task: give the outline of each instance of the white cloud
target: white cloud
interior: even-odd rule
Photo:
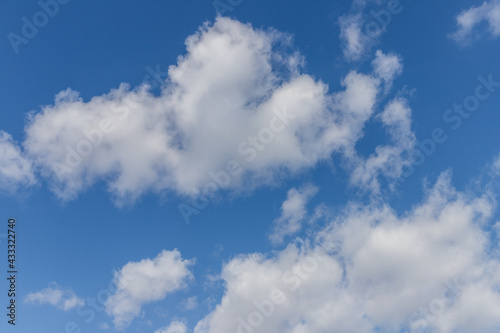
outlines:
[[[493,164],[493,165],[492,169],[493,171],[496,175],[500,175],[500,154],[495,160]]]
[[[185,324],[182,322],[178,321],[174,321],[167,327],[161,328],[155,331],[155,333],[185,333],[187,332],[187,328]]]
[[[351,171],[350,183],[375,194],[378,194],[381,188],[381,183],[380,179],[381,175],[392,190],[397,180],[402,176],[404,167],[412,164],[412,152],[414,148],[416,139],[411,127],[411,111],[408,101],[402,97],[397,97],[386,104],[383,111],[374,118],[382,123],[384,128],[389,135],[390,140],[386,144],[377,146],[374,153],[367,157],[364,157],[354,151],[347,155],[349,167]],[[384,54],[382,51],[378,50],[375,58],[372,63],[375,77],[384,83],[384,89],[386,93],[390,89],[395,78],[402,73],[403,66],[401,62],[401,57],[395,54]]]
[[[493,225],[492,229],[492,233],[493,231],[496,237],[497,242],[496,251],[500,257],[500,221],[498,221]]]
[[[75,308],[79,306],[84,306],[84,300],[77,297],[73,290],[70,288],[58,286],[54,281],[48,287],[37,292],[28,294],[25,298],[25,303],[36,304],[49,304],[58,308],[62,310],[67,311]]]
[[[356,143],[363,135],[363,127],[373,114],[383,83],[392,80],[391,74],[397,75],[393,61],[382,61],[379,53],[375,73],[365,75],[351,70],[342,81],[343,90],[329,95],[327,85],[301,72],[302,56],[274,47],[278,44],[289,45],[290,37],[272,30],[263,31],[230,19],[219,17],[213,25],[206,24],[186,40],[187,54],[179,58],[177,65],[169,67],[169,77],[161,96],[153,96],[144,85],[133,89],[123,85],[107,94],[83,101],[76,92],[69,89],[58,94],[53,105],[44,106],[40,113],[32,115],[26,129],[27,136],[23,145],[28,156],[37,163],[37,168],[49,182],[53,191],[64,200],[75,198],[84,189],[99,181],[105,181],[118,203],[133,200],[145,192],[173,191],[182,195],[213,194],[214,189],[247,190],[276,181],[285,174],[293,174],[314,166],[318,161],[330,159],[333,154],[352,154]],[[229,162],[235,172],[230,175],[225,170]],[[241,168],[235,167],[235,160]]]
[[[14,191],[20,186],[25,186],[34,184],[36,182],[32,167],[32,162],[24,156],[19,147],[10,134],[0,130],[0,188],[10,191]]]
[[[380,50],[376,50],[376,56],[372,63],[374,70],[375,74],[383,80],[385,84],[386,88],[386,93],[392,86],[393,80],[402,73],[403,67],[401,59],[398,55],[394,54],[385,54]]]
[[[451,188],[449,174],[443,174],[423,202],[404,215],[398,215],[386,205],[372,204],[365,206],[352,203],[345,211],[314,238],[304,242],[290,244],[283,250],[271,256],[252,254],[239,256],[225,265],[221,274],[226,289],[219,305],[195,326],[195,333],[236,332],[269,332],[318,333],[328,331],[333,327],[342,332],[373,332],[378,330],[395,333],[413,327],[413,332],[424,326],[434,332],[497,332],[500,324],[500,262],[489,251],[489,236],[481,227],[491,218],[494,202],[489,196],[470,197]]]
[[[358,13],[353,15],[344,15],[339,18],[339,24],[341,32],[339,36],[342,44],[342,50],[345,58],[350,61],[355,61],[360,60],[367,50],[372,42],[362,31],[362,27],[364,22],[362,15]]]
[[[193,296],[186,299],[182,302],[182,306],[184,310],[193,310],[197,308],[198,307],[198,303],[197,296]]]
[[[380,192],[380,176],[384,176],[391,187],[397,179],[402,176],[404,166],[410,166],[413,162],[411,157],[415,144],[415,136],[411,129],[411,110],[406,99],[400,97],[389,102],[382,113],[380,113],[377,117],[383,124],[390,136],[391,140],[390,144],[377,146],[374,153],[367,158],[364,158],[356,155],[351,161],[353,170],[351,176],[351,183],[364,189],[368,189],[374,193]]]
[[[278,219],[274,221],[274,228],[270,236],[271,241],[276,244],[282,243],[285,237],[293,234],[301,230],[303,220],[306,218],[307,212],[306,206],[310,199],[318,192],[318,188],[312,185],[306,185],[301,188],[297,189],[294,188],[288,191],[287,198],[283,203],[281,207],[281,215]]]
[[[114,280],[117,290],[114,294],[107,299],[105,303],[105,309],[107,314],[113,317],[113,322],[116,328],[121,329],[128,327],[134,318],[140,315],[141,311],[141,307],[145,304],[164,299],[168,294],[185,287],[188,280],[192,278],[192,274],[189,270],[189,266],[193,264],[193,260],[184,260],[178,250],[169,251],[163,250],[156,258],[150,259],[145,259],[138,262],[130,262],[123,266],[119,271],[115,272]]]
[[[403,7],[398,1],[376,0],[353,0],[351,11],[348,13],[339,17],[338,22],[340,29],[340,39],[342,52],[346,60],[350,62],[365,60],[369,52],[378,42],[381,36],[385,33],[387,25],[392,21],[392,16],[401,13]],[[367,10],[367,4],[370,2],[375,3],[377,9]]]
[[[213,256],[218,257],[224,250],[224,245],[220,243],[216,244],[215,243],[214,249],[212,253]]]
[[[476,37],[478,33],[479,26],[484,22],[487,24],[488,29],[488,33],[494,37],[500,36],[500,0],[491,0],[483,2],[480,6],[475,6],[463,11],[456,17],[457,31],[450,36],[458,42],[467,42]]]
[[[110,327],[107,323],[103,322],[102,322],[98,325],[99,329],[104,330],[106,330],[110,328]]]

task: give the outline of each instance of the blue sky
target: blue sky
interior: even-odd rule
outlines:
[[[223,332],[497,332],[500,327],[500,221],[497,206],[500,160],[497,129],[500,122],[500,4],[499,0],[428,3],[416,1],[244,1],[69,1],[44,0],[28,2],[3,1],[0,5],[2,16],[0,142],[0,205],[4,226],[0,233],[1,246],[7,257],[7,219],[17,219],[17,309],[16,328],[1,319],[1,332],[111,332],[200,333]],[[10,301],[2,291],[2,305]],[[6,260],[0,265],[6,275]],[[1,288],[9,289],[5,278]]]

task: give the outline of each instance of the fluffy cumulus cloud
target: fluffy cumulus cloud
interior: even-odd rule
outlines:
[[[155,331],[155,333],[185,333],[187,332],[187,328],[185,324],[182,322],[178,321],[174,321],[167,327],[161,328]]]
[[[193,264],[193,260],[184,260],[178,250],[169,251],[163,250],[158,256],[152,259],[145,259],[138,262],[130,262],[123,266],[120,270],[115,273],[114,282],[116,286],[116,292],[107,299],[105,303],[105,309],[107,314],[113,317],[113,322],[116,328],[123,329],[129,326],[133,319],[141,313],[141,309],[144,304],[164,299],[168,294],[183,288],[192,277],[189,266]]]
[[[450,36],[458,42],[467,42],[476,37],[479,33],[480,26],[484,23],[487,27],[487,31],[491,36],[496,37],[500,36],[500,0],[490,0],[482,3],[481,5],[472,7],[460,13],[456,18],[457,30]]]
[[[489,195],[471,196],[456,191],[450,184],[450,175],[446,172],[428,192],[426,199],[407,213],[399,215],[386,205],[376,204],[361,205],[352,203],[320,232],[306,240],[297,240],[278,253],[268,256],[257,253],[236,257],[225,265],[219,277],[225,282],[225,292],[218,306],[195,326],[195,333],[228,332],[248,333],[253,332],[270,332],[317,333],[329,331],[334,328],[340,332],[399,332],[403,330],[418,332],[425,330],[436,332],[498,332],[500,325],[500,259],[490,252],[490,239],[484,227],[490,222],[495,203]]]
[[[3,131],[0,131],[0,188],[9,191],[13,191],[20,186],[31,185],[35,183],[35,175],[34,177],[32,162],[23,155],[20,148],[14,140],[11,135]]]
[[[65,287],[60,286],[53,281],[48,287],[37,292],[29,293],[25,298],[25,302],[31,304],[49,304],[58,308],[62,310],[67,311],[71,310],[79,306],[84,306],[84,300],[78,297],[71,288]]]
[[[214,24],[207,24],[186,40],[187,53],[169,68],[165,86],[159,96],[152,94],[146,85],[133,88],[123,85],[107,94],[84,101],[77,92],[67,89],[56,96],[54,104],[45,106],[37,113],[32,114],[26,127],[26,139],[23,145],[27,156],[36,163],[36,167],[60,199],[71,199],[96,182],[105,181],[118,203],[133,200],[147,191],[174,191],[182,195],[212,195],[220,189],[247,190],[273,181],[285,174],[294,174],[336,154],[352,154],[356,143],[363,135],[363,127],[375,112],[379,95],[400,72],[398,56],[377,53],[373,72],[367,74],[351,71],[343,78],[341,91],[329,93],[327,85],[301,72],[303,58],[292,49],[290,36],[271,30],[264,31],[228,18],[218,17]]]
[[[276,244],[282,243],[285,236],[291,235],[301,230],[303,220],[306,218],[307,214],[306,206],[309,200],[318,192],[318,188],[312,185],[306,185],[301,188],[288,190],[287,198],[283,203],[281,209],[281,215],[278,219],[274,221],[274,229],[270,236],[271,241]]]

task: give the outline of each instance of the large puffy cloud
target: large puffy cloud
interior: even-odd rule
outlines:
[[[500,326],[500,264],[496,255],[491,253],[489,235],[483,229],[490,220],[495,204],[490,195],[470,196],[456,191],[450,184],[450,176],[446,173],[441,176],[424,201],[405,214],[399,215],[386,205],[372,204],[365,206],[353,203],[323,230],[308,240],[295,242],[276,254],[269,256],[258,254],[243,255],[232,260],[224,266],[220,277],[225,283],[225,292],[219,305],[195,327],[195,333],[228,332],[272,332],[317,333],[334,330],[341,332],[399,332],[404,329],[413,332],[497,332]]]
[[[247,189],[274,181],[285,173],[296,173],[338,153],[352,155],[356,143],[363,135],[363,126],[373,115],[380,92],[400,71],[387,71],[392,63],[378,54],[374,72],[369,75],[351,71],[342,80],[343,90],[329,95],[327,85],[301,72],[302,57],[289,49],[290,37],[272,30],[263,31],[230,19],[219,17],[213,25],[206,24],[186,40],[187,54],[179,58],[177,65],[170,67],[165,87],[159,97],[150,93],[146,85],[132,89],[125,84],[107,94],[83,101],[76,92],[69,89],[58,94],[53,105],[44,106],[40,112],[32,115],[26,129],[25,151],[36,163],[38,169],[49,181],[54,192],[62,199],[72,199],[82,190],[98,181],[105,181],[118,202],[132,200],[146,191],[172,190],[184,195],[212,194],[221,188],[236,190]]]
[[[488,0],[490,1],[485,1],[479,6],[475,6],[463,11],[456,17],[457,31],[450,36],[458,42],[466,42],[472,38],[477,34],[477,30],[481,23],[486,23],[488,33],[495,37],[500,36],[500,0]]]
[[[84,300],[78,297],[71,288],[67,287],[63,287],[54,282],[52,282],[48,287],[37,292],[29,293],[25,298],[25,302],[31,304],[49,304],[58,308],[65,311],[68,311],[79,306],[84,306]]]
[[[188,280],[192,279],[192,275],[188,267],[193,264],[193,260],[184,260],[178,250],[169,251],[163,250],[158,256],[152,259],[145,259],[138,262],[130,262],[123,266],[120,270],[115,273],[114,282],[116,286],[116,292],[107,299],[105,303],[105,309],[107,314],[113,317],[113,322],[116,328],[121,329],[128,327],[134,318],[140,314],[142,305],[152,302],[162,300],[169,294],[185,287]]]
[[[5,190],[12,191],[21,186],[31,185],[35,183],[35,175],[34,177],[32,162],[24,156],[16,142],[13,139],[11,135],[3,131],[0,131],[0,188]]]

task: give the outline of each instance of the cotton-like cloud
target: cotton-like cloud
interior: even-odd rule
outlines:
[[[340,38],[342,45],[342,50],[345,58],[350,61],[357,61],[364,55],[372,42],[362,31],[364,21],[360,13],[352,15],[345,15],[340,17],[338,23],[341,31]]]
[[[500,261],[489,251],[490,245],[489,235],[482,228],[490,220],[495,203],[489,195],[472,197],[456,191],[450,184],[450,174],[443,174],[422,203],[403,215],[398,215],[389,206],[376,204],[362,205],[352,203],[323,230],[308,240],[291,243],[283,250],[271,256],[256,253],[239,256],[225,265],[220,276],[224,283],[225,291],[219,305],[196,325],[195,333],[236,332],[240,333],[267,332],[320,333],[334,329],[340,332],[399,332],[403,330],[418,332],[427,329],[434,332],[497,332],[500,325]]]
[[[209,197],[221,189],[239,191],[274,182],[285,174],[295,174],[313,166],[320,161],[329,159],[335,154],[353,154],[356,143],[363,135],[363,126],[371,119],[384,86],[399,74],[393,55],[377,54],[374,73],[367,74],[351,71],[342,80],[342,90],[330,95],[325,84],[301,72],[302,57],[291,49],[291,37],[272,30],[262,31],[228,18],[219,17],[213,25],[207,24],[186,40],[187,53],[169,68],[165,87],[159,97],[150,93],[147,86],[131,87],[123,85],[107,94],[85,101],[71,88],[58,94],[53,105],[44,106],[40,112],[32,114],[26,129],[25,151],[57,196],[65,200],[71,199],[96,182],[104,181],[119,204],[133,199],[147,192],[174,191],[179,194],[194,196],[202,194]]]
[[[312,185],[306,185],[301,188],[288,190],[287,198],[283,203],[281,207],[281,215],[278,219],[274,221],[274,229],[270,236],[271,241],[276,244],[282,243],[285,236],[289,236],[301,230],[301,225],[306,216],[307,211],[306,206],[309,200],[318,192],[318,188]]]
[[[372,63],[375,72],[377,76],[381,78],[384,82],[386,87],[386,93],[392,86],[393,80],[402,73],[403,67],[401,59],[398,55],[394,54],[385,54],[380,50],[376,50],[376,56]]]
[[[16,142],[13,139],[11,135],[3,131],[0,131],[0,188],[9,191],[13,191],[20,186],[26,186],[34,184],[36,182],[33,170],[32,162],[24,156]]]
[[[79,306],[84,306],[84,300],[78,297],[71,288],[63,287],[59,286],[53,281],[48,287],[37,292],[29,293],[25,298],[25,303],[36,304],[49,304],[58,308],[62,310],[67,311],[71,310]]]
[[[155,333],[185,333],[187,332],[187,328],[185,324],[182,322],[178,321],[174,321],[167,327],[162,328],[155,331]]]
[[[158,256],[152,259],[145,259],[138,262],[129,262],[116,272],[114,278],[114,283],[117,289],[115,293],[106,300],[105,305],[106,314],[113,316],[113,322],[116,328],[121,329],[128,327],[134,318],[141,314],[141,307],[145,304],[164,299],[168,294],[181,289],[185,287],[188,280],[192,279],[192,275],[188,267],[193,264],[193,260],[187,260],[182,258],[178,250],[169,251],[163,250]]]
[[[487,30],[490,35],[494,37],[500,36],[500,0],[491,0],[483,2],[480,6],[475,6],[463,11],[456,17],[457,31],[450,36],[458,42],[466,42],[473,38],[478,34],[479,26],[484,22],[487,26]]]

